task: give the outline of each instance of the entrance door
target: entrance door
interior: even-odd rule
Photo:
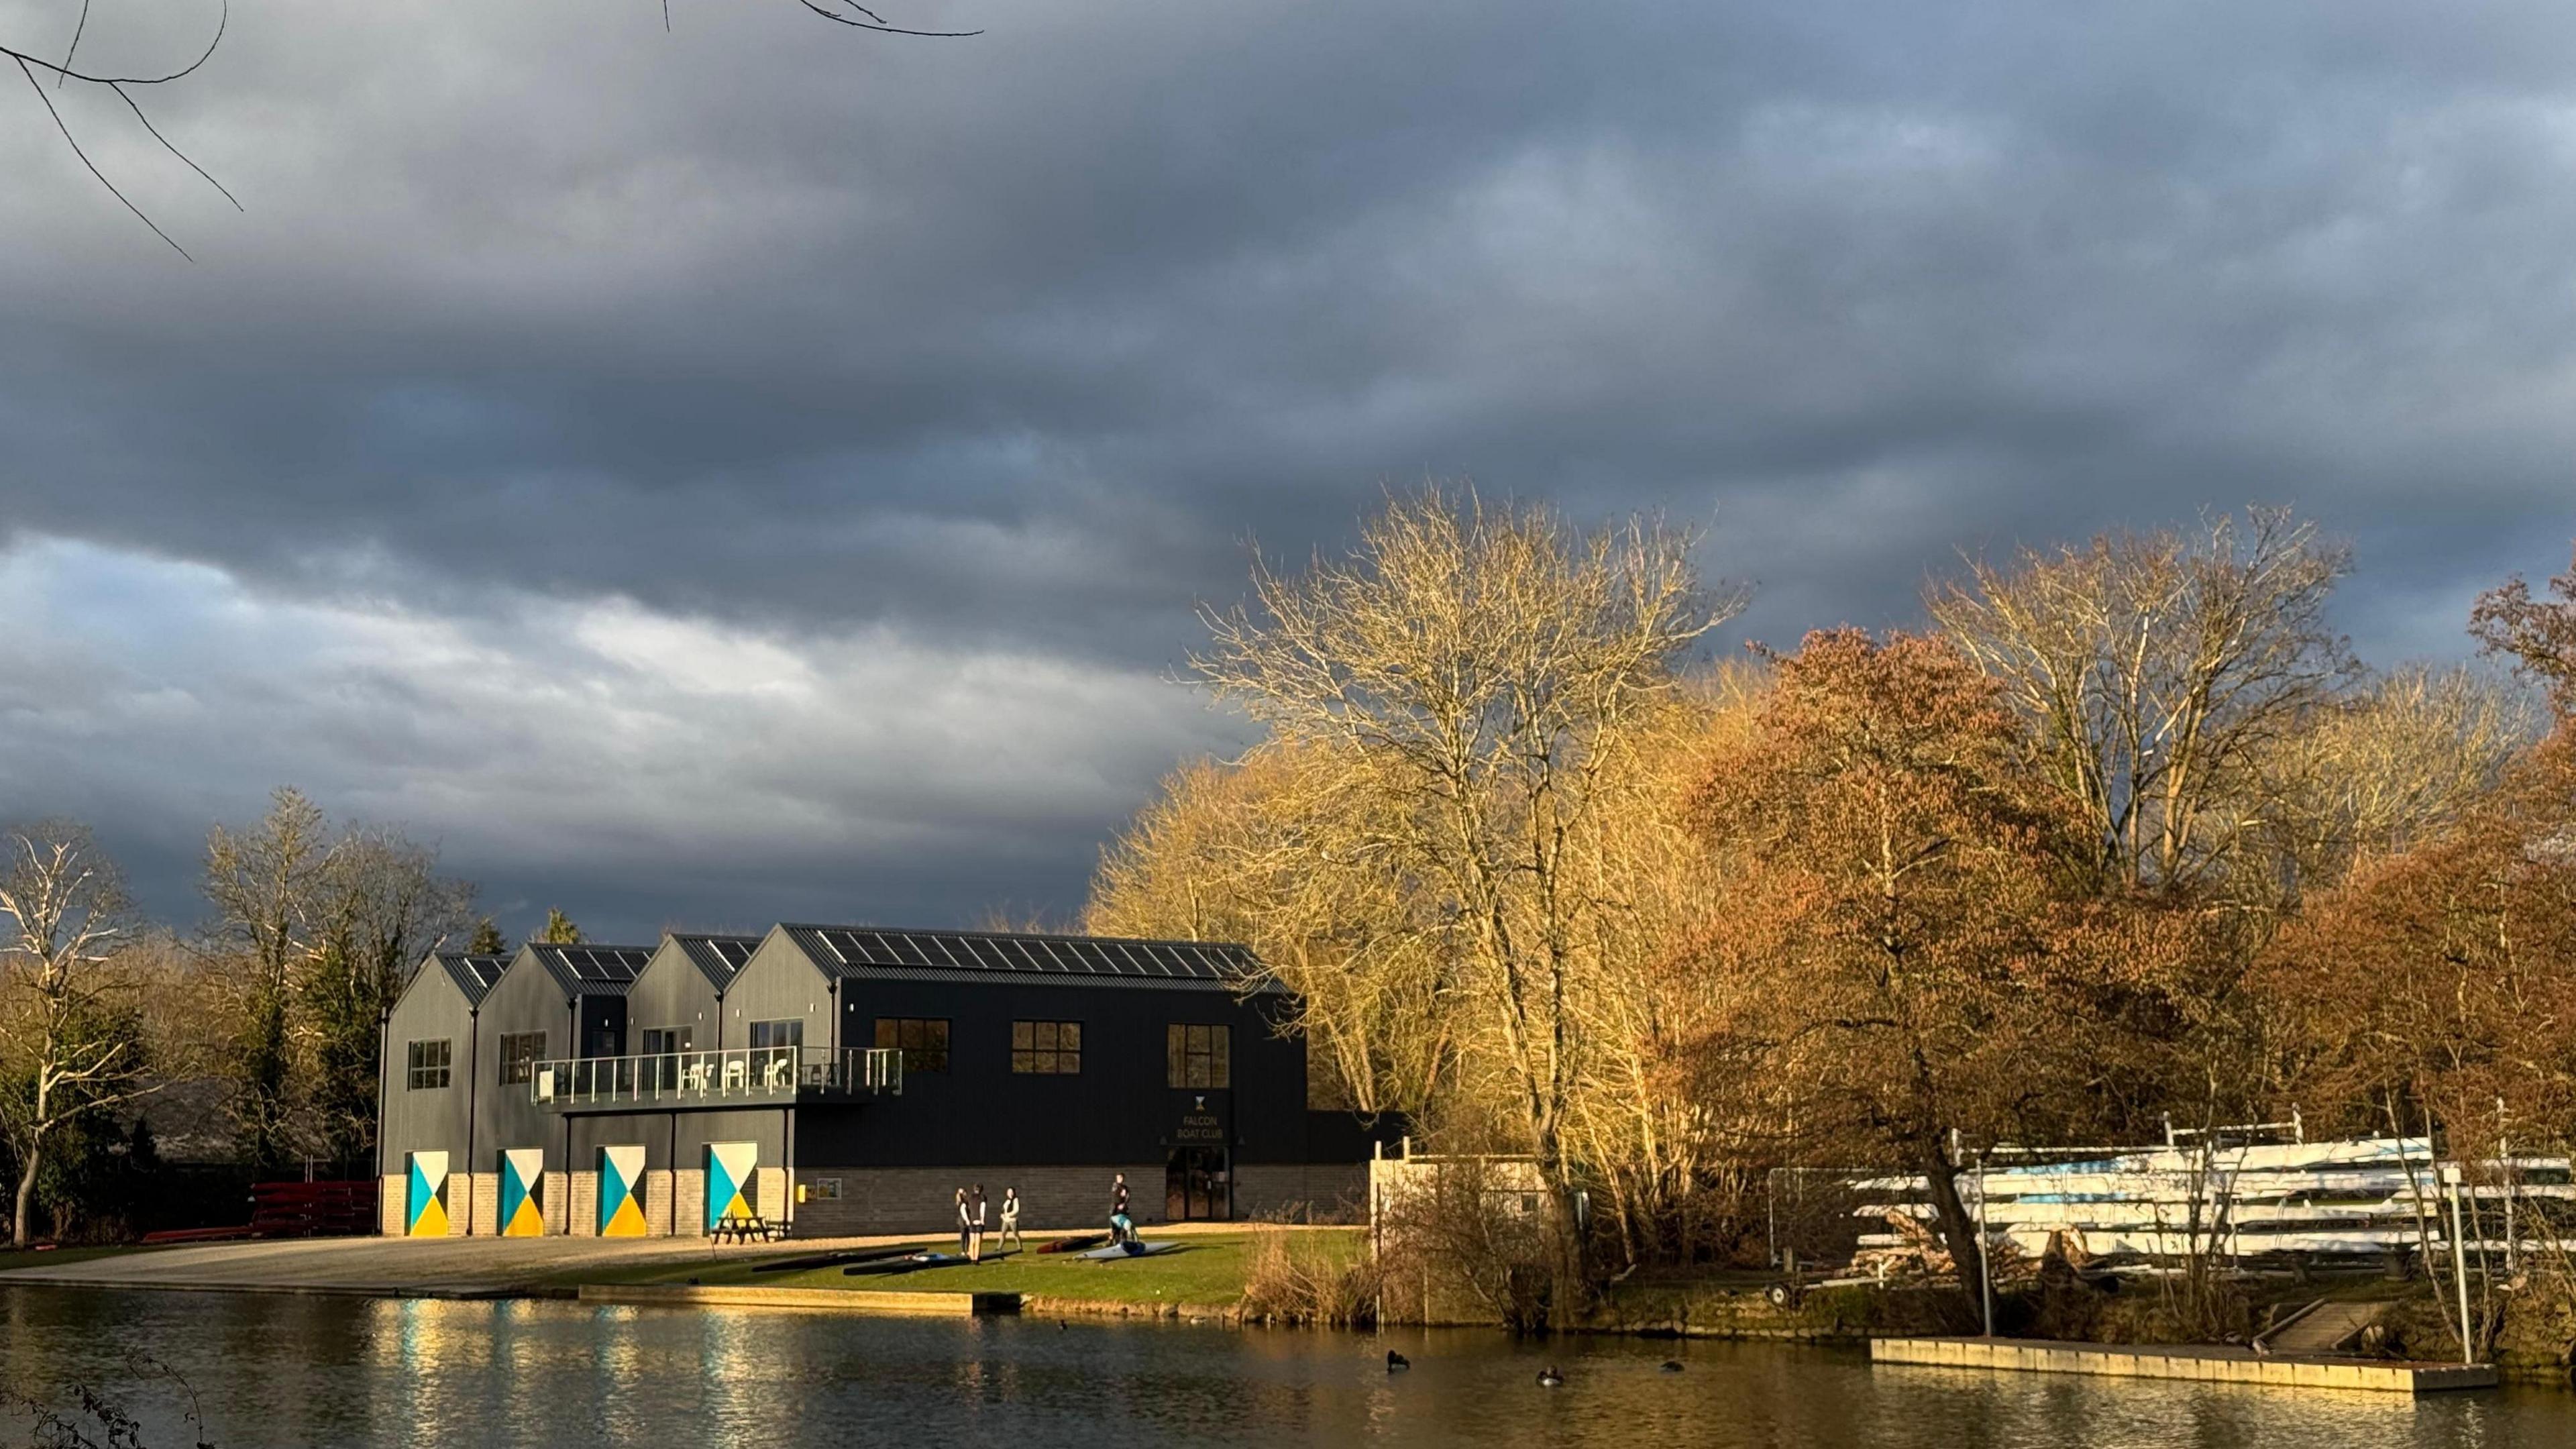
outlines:
[[[444,1237],[450,1234],[450,1220],[447,1211],[448,1185],[448,1154],[442,1150],[407,1154],[406,1236]]]
[[[598,1204],[597,1231],[599,1236],[645,1236],[647,1228],[642,1199],[646,1149],[640,1145],[600,1146],[596,1179]]]
[[[541,1236],[544,1230],[542,1194],[543,1176],[543,1148],[503,1149],[499,1155],[500,1180],[499,1211],[501,1234],[507,1236]]]
[[[755,1142],[707,1143],[704,1176],[704,1222],[701,1230],[711,1235],[728,1218],[749,1218],[757,1213],[754,1198],[759,1145]]]
[[[1167,1219],[1173,1221],[1208,1220],[1231,1220],[1230,1178],[1227,1148],[1185,1147],[1171,1150],[1167,1167]]]

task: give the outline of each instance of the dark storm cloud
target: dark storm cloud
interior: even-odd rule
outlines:
[[[77,616],[84,568],[123,578],[141,622],[114,638],[57,618],[22,641],[93,702],[12,716],[55,766],[0,775],[22,795],[81,802],[137,840],[244,806],[270,777],[326,781],[356,809],[427,821],[503,896],[559,888],[643,927],[756,899],[955,917],[977,900],[1071,901],[1098,837],[1176,751],[1224,747],[1230,728],[1159,682],[1191,641],[1190,601],[1239,592],[1247,538],[1288,557],[1339,544],[1381,487],[1441,473],[1599,516],[1647,506],[1709,527],[1708,567],[1762,585],[1742,631],[1781,643],[1814,624],[1906,622],[1926,573],[1976,551],[2267,500],[2293,502],[2360,545],[2345,621],[2379,657],[2454,652],[2467,599],[2502,573],[2557,565],[2573,530],[2576,20],[2549,6],[1038,5],[957,0],[902,18],[983,24],[976,41],[909,42],[836,33],[785,3],[676,4],[674,35],[637,6],[264,7],[242,13],[216,64],[162,101],[161,119],[250,205],[236,216],[104,111],[74,113],[99,155],[203,260],[177,266],[33,124],[0,132],[12,223],[0,237],[0,421],[19,591]],[[594,809],[569,849],[533,827],[565,774],[606,795],[640,787],[577,750],[580,717],[511,703],[554,682],[610,700],[654,677],[653,658],[563,642],[604,618],[685,636],[688,651],[776,648],[782,674],[894,658],[875,695],[794,694],[777,737],[742,739],[686,689],[638,710],[633,769],[709,771],[687,810]],[[1007,677],[954,709],[1015,712],[1049,768],[985,790],[981,720],[905,705],[919,732],[874,755],[850,731],[967,661]],[[816,752],[830,827],[778,829]],[[278,664],[320,639],[387,657],[338,672]],[[203,716],[172,760],[162,716],[175,691]],[[162,38],[130,16],[95,43],[142,54]],[[207,635],[185,670],[155,653],[170,631]],[[0,0],[0,23],[35,26],[52,8]]]

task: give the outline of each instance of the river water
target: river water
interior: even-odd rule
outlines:
[[[103,1390],[147,1423],[149,1444],[190,1444],[177,1389],[128,1367],[135,1350],[166,1360],[198,1393],[208,1439],[220,1446],[484,1446],[900,1444],[1146,1449],[1168,1445],[1456,1445],[1887,1446],[1891,1449],[2003,1449],[2007,1446],[2434,1446],[2576,1446],[2576,1394],[2533,1388],[2424,1398],[1881,1367],[1848,1350],[1594,1338],[1525,1342],[1482,1331],[1401,1331],[1382,1335],[1025,1319],[894,1319],[787,1312],[597,1308],[559,1302],[470,1303],[17,1287],[0,1290],[0,1385],[48,1403],[72,1403],[76,1384]],[[0,1418],[0,1444],[26,1443],[27,1417]],[[1563,1387],[1538,1387],[1538,1369],[1561,1366]],[[1409,1372],[1386,1372],[1390,1346],[1412,1359]]]

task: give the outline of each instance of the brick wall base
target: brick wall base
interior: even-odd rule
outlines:
[[[1113,1173],[1125,1171],[1131,1191],[1131,1214],[1140,1225],[1165,1221],[1165,1165],[1161,1164],[1011,1168],[797,1168],[793,1180],[804,1196],[791,1207],[797,1236],[812,1237],[897,1233],[954,1233],[955,1227],[954,1191],[980,1182],[985,1190],[987,1234],[999,1231],[999,1205],[1005,1188],[1016,1186],[1023,1203],[1021,1222],[1026,1227],[1056,1229],[1107,1223]],[[825,1197],[818,1185],[835,1179],[839,1185],[839,1198]],[[761,1210],[765,1216],[783,1216],[764,1195]],[[767,1192],[770,1169],[762,1170],[763,1192]]]
[[[646,1171],[642,1185],[647,1236],[670,1236],[673,1224],[672,1175],[668,1169]]]
[[[705,1185],[703,1169],[679,1169],[674,1174],[675,1206],[674,1233],[684,1236],[700,1236],[704,1234],[705,1210]]]
[[[382,1176],[380,1182],[380,1233],[389,1236],[401,1236],[404,1231],[405,1194],[407,1190],[407,1178],[400,1174]]]
[[[451,1173],[447,1183],[447,1196],[450,1237],[467,1237],[473,1230],[474,1210],[478,1200],[478,1177],[469,1173]]]
[[[1235,1213],[1238,1218],[1284,1218],[1299,1222],[1332,1223],[1362,1222],[1366,1217],[1367,1166],[1363,1163],[1346,1164],[1248,1164],[1235,1167]]]
[[[498,1216],[500,1177],[498,1173],[473,1174],[469,1179],[471,1209],[467,1230],[471,1235],[492,1236],[499,1234]]]
[[[568,1199],[568,1231],[571,1236],[589,1237],[597,1235],[598,1185],[596,1171],[567,1173],[570,1180]]]

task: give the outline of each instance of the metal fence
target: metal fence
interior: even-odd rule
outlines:
[[[902,1053],[889,1047],[834,1051],[819,1048],[767,1047],[536,1061],[531,1068],[531,1092],[537,1104],[554,1106],[728,1100],[765,1100],[815,1094],[854,1095],[901,1094]]]

